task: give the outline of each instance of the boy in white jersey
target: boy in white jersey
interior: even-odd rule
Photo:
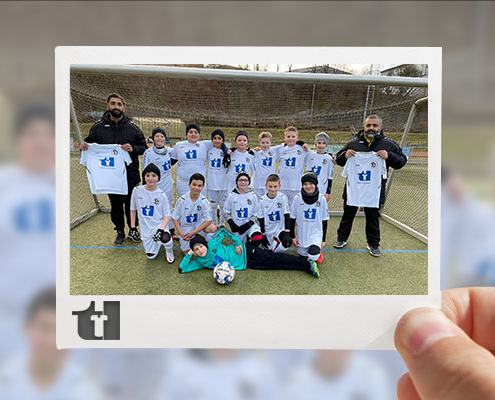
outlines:
[[[270,174],[266,180],[266,192],[259,201],[258,215],[261,231],[264,237],[263,242],[268,249],[277,252],[282,252],[289,248],[292,242],[290,235],[290,212],[287,197],[279,192],[280,186],[280,180],[277,174]]]
[[[250,181],[250,177],[247,172],[243,171],[237,174],[236,181],[237,188],[229,193],[224,209],[225,216],[224,217],[231,229],[231,231],[237,235],[243,243],[249,242],[256,246],[260,245],[263,238],[261,231],[256,219],[258,204],[257,197],[254,192],[249,189]]]
[[[294,198],[291,204],[290,211],[290,232],[293,243],[297,248],[299,255],[306,257],[311,260],[321,263],[323,259],[321,251],[325,244],[327,227],[329,216],[327,203],[323,195],[319,193],[318,184],[318,178],[315,172],[311,171],[306,171],[301,178],[302,187],[300,192]]]
[[[280,148],[280,162],[278,170],[278,174],[280,178],[281,184],[280,192],[286,195],[290,205],[295,195],[299,192],[300,188],[298,182],[303,173],[305,160],[308,153],[304,150],[302,146],[298,144],[298,133],[297,128],[293,126],[288,126],[285,131],[284,138],[286,145]]]
[[[210,203],[212,220],[216,223],[217,219],[217,210],[220,206],[220,210],[224,207],[227,196],[227,170],[223,164],[224,153],[222,147],[225,141],[224,132],[220,129],[215,129],[211,135],[212,142],[214,147],[208,150],[207,163],[208,161],[208,185],[208,199]],[[223,214],[221,211],[220,216],[220,226],[224,226]]]
[[[193,173],[189,180],[189,192],[179,197],[177,201],[172,215],[172,219],[176,229],[177,234],[179,235],[180,247],[184,254],[190,249],[189,241],[197,234],[203,232],[210,238],[217,230],[217,226],[212,223],[210,205],[206,197],[202,193],[205,183],[205,179],[203,175],[198,173]]]
[[[329,136],[324,132],[320,132],[315,136],[316,153],[311,150],[306,158],[305,165],[306,171],[312,170],[318,175],[318,186],[319,190],[324,196],[327,202],[329,201],[333,179],[334,167],[331,156],[325,152],[329,142]]]
[[[210,140],[204,141],[199,141],[200,135],[200,127],[196,124],[192,123],[186,126],[186,141],[182,141],[176,144],[171,153],[171,158],[178,161],[177,170],[177,179],[176,183],[177,187],[177,193],[179,197],[185,194],[189,191],[189,179],[192,174],[199,173],[204,176],[206,175],[206,163],[208,150],[212,148],[213,144]],[[227,154],[227,146],[223,145],[224,153]],[[206,195],[206,188],[204,185],[202,194]]]
[[[259,142],[260,150],[254,152],[253,188],[259,199],[266,193],[265,185],[266,183],[266,177],[276,173],[276,164],[279,159],[279,150],[282,145],[271,147],[272,143],[272,134],[269,132],[261,132],[259,136]]]
[[[228,156],[230,163],[227,173],[228,177],[228,191],[229,193],[236,188],[236,176],[241,172],[246,172],[251,176],[254,169],[254,156],[252,151],[248,150],[249,140],[248,135],[245,131],[241,130],[235,134],[235,150]]]
[[[150,164],[142,171],[143,179],[145,185],[134,187],[131,198],[131,225],[129,236],[138,236],[138,232],[136,226],[136,215],[139,211],[139,216],[141,236],[146,255],[148,259],[152,259],[156,258],[162,245],[165,246],[167,263],[174,263],[173,242],[167,226],[171,218],[171,208],[167,196],[157,185],[161,175],[160,170],[155,164]]]

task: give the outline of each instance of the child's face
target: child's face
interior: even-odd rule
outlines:
[[[164,147],[165,146],[166,138],[162,133],[156,133],[153,139],[154,145],[158,148]]]
[[[191,143],[196,143],[199,139],[199,133],[196,129],[192,128],[187,132],[186,138],[187,136],[187,141]]]
[[[145,183],[149,186],[155,186],[159,180],[158,175],[157,175],[153,172],[147,172],[145,175]]]
[[[215,135],[212,139],[213,144],[215,148],[220,149],[222,148],[223,140],[221,136],[219,135]]]
[[[304,182],[302,186],[302,187],[306,193],[310,195],[314,193],[316,189],[316,185],[314,183],[310,182]]]
[[[259,142],[260,148],[264,151],[268,150],[272,144],[270,139],[268,138],[261,138]]]
[[[293,131],[287,131],[284,136],[285,142],[287,145],[288,146],[294,146],[296,143],[298,139],[298,133]]]
[[[278,191],[280,187],[281,186],[279,182],[276,182],[268,181],[265,186],[270,197],[272,197],[272,198],[276,196]]]
[[[237,185],[240,190],[240,191],[244,193],[248,188],[249,184],[249,179],[245,176],[241,176],[237,181]]]
[[[198,243],[193,246],[193,250],[194,254],[198,257],[204,257],[207,253],[207,247],[200,243]]]
[[[325,153],[326,147],[327,146],[324,140],[318,140],[316,143],[317,152],[321,154]]]
[[[248,144],[248,140],[246,136],[242,135],[241,135],[239,136],[238,136],[235,142],[236,144],[237,150],[244,151],[247,149]]]
[[[199,195],[203,189],[204,184],[203,181],[199,180],[192,180],[189,186],[191,193],[196,194],[194,195]]]

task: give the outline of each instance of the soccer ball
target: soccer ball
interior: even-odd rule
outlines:
[[[233,266],[229,263],[225,261],[222,262],[216,265],[213,271],[213,275],[216,281],[220,284],[227,284],[231,282],[234,278],[235,274],[235,270]]]

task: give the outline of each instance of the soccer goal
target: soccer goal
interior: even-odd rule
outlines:
[[[259,132],[270,131],[274,138],[274,144],[282,143],[284,129],[291,124],[298,128],[301,138],[314,149],[314,136],[321,131],[328,132],[331,142],[329,147],[334,153],[360,130],[367,115],[378,114],[383,118],[385,134],[402,145],[409,160],[404,168],[391,174],[387,190],[389,197],[381,215],[422,240],[427,241],[428,155],[427,78],[420,78],[291,72],[280,73],[202,68],[187,68],[160,66],[88,65],[73,65],[71,69],[71,86],[72,114],[71,143],[78,144],[86,137],[92,124],[100,118],[106,107],[106,98],[109,93],[116,92],[124,97],[128,114],[142,129],[146,137],[150,137],[152,128],[159,126],[165,129],[171,145],[185,138],[185,125],[193,121],[201,125],[201,139],[209,139],[211,131],[219,127],[225,131],[226,142],[231,143],[237,130],[242,129],[248,131],[251,148],[257,146]],[[108,208],[107,196],[91,196],[83,165],[79,165],[79,153],[76,149],[71,155],[71,227],[100,211]],[[329,205],[330,212],[334,215],[341,213],[343,208],[342,192],[344,184],[340,167],[336,166]]]

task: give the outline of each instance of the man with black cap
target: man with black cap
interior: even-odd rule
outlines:
[[[138,156],[143,154],[147,147],[146,140],[140,128],[129,119],[125,114],[125,103],[122,96],[112,92],[107,98],[106,111],[103,115],[102,119],[95,123],[91,128],[88,136],[79,148],[83,151],[88,150],[88,143],[107,144],[120,144],[122,149],[129,153],[132,162],[126,166],[128,191],[126,195],[116,194],[108,194],[111,205],[111,219],[117,232],[117,236],[115,240],[115,245],[122,245],[126,237],[124,230],[125,225],[124,212],[126,216],[128,226],[130,227],[130,199],[133,188],[140,183],[139,161]]]
[[[359,181],[370,181],[376,174],[379,184],[373,187],[376,191],[365,193],[365,198],[377,197],[376,205],[371,206],[361,203],[350,202],[348,190],[367,189],[369,185],[357,185],[352,183],[355,176],[347,176],[347,181],[343,191],[344,211],[337,233],[337,239],[334,244],[334,248],[343,248],[346,244],[352,228],[353,221],[359,206],[364,206],[364,211],[366,218],[366,235],[369,251],[372,256],[379,257],[381,253],[379,246],[380,241],[379,212],[385,201],[386,176],[388,168],[400,169],[406,164],[407,159],[398,144],[384,135],[382,119],[377,115],[370,115],[365,120],[364,129],[359,132],[357,137],[345,145],[336,155],[336,163],[340,166],[345,167],[349,159],[359,153],[368,153],[372,152],[381,160],[385,161],[384,172],[378,166],[378,159],[370,161],[369,168],[361,169]]]

